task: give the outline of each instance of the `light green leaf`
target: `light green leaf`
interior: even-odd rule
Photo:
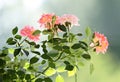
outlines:
[[[91,62],[90,67],[90,74],[92,74],[94,70],[94,66]]]
[[[30,66],[30,63],[26,62],[23,68],[26,69]]]
[[[65,66],[62,66],[58,67],[56,71],[59,72],[65,72],[66,70],[65,71]]]
[[[77,70],[75,66],[74,69],[72,71],[68,71],[68,76],[71,77],[69,76],[74,76],[76,72],[76,71]]]
[[[64,82],[64,78],[62,76],[58,75],[56,78],[56,82]]]
[[[91,31],[90,27],[87,27],[85,31],[86,33],[86,35],[87,37],[91,35]]]
[[[35,30],[35,33],[34,31],[32,35],[36,36],[40,34],[42,32],[39,30]]]
[[[54,75],[56,72],[56,70],[52,68],[49,68],[45,73],[45,75],[50,76]]]

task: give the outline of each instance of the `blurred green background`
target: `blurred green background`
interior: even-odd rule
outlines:
[[[72,14],[76,15],[80,19],[79,24],[80,22],[80,27],[72,28],[73,32],[79,32],[77,31],[84,32],[86,26],[90,26],[91,27],[93,31],[98,31],[105,34],[107,37],[109,41],[110,47],[109,45],[108,53],[105,55],[92,55],[92,61],[90,62],[94,63],[95,70],[91,76],[89,73],[89,67],[86,63],[86,65],[82,67],[81,66],[78,75],[78,82],[120,82],[120,42],[120,16],[120,0],[0,0],[0,47],[1,49],[3,45],[7,45],[5,43],[6,38],[12,34],[10,34],[12,27],[13,29],[16,25],[17,26],[20,28],[21,28],[26,25],[31,25],[37,27],[35,28],[39,28],[39,24],[37,22],[41,14],[46,13],[54,13],[58,15],[68,14]],[[74,82],[74,77],[65,77],[65,82]]]

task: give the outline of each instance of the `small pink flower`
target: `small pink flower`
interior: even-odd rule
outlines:
[[[98,33],[100,32],[95,32],[94,35],[93,39],[93,43],[90,44],[91,47],[94,47],[94,48],[97,53],[101,53],[100,52],[104,54],[107,50],[108,48],[109,43],[108,42],[107,38],[102,34]],[[95,46],[93,46],[93,45],[94,45]]]
[[[38,23],[40,23],[40,25],[46,27],[44,28],[51,29],[54,25],[55,24],[58,24],[59,23],[58,19],[59,17],[54,14],[50,14],[52,13],[48,14],[43,14],[39,20]],[[56,17],[55,23],[53,24],[52,23],[53,19],[52,18],[53,16],[57,16]]]
[[[39,40],[39,36],[41,35],[33,35],[33,32],[35,32],[35,29],[31,26],[25,26],[24,28],[20,30],[20,34],[23,36],[25,36],[29,38],[30,40],[37,41]]]
[[[74,15],[68,14],[63,14],[65,15],[61,16],[60,20],[59,20],[61,24],[64,24],[65,26],[65,22],[67,22],[71,23],[71,25],[79,26],[79,22],[78,24],[79,19]]]

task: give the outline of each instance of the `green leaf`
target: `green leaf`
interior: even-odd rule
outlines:
[[[30,60],[30,64],[33,64],[35,63],[40,59],[36,57],[32,57]]]
[[[77,68],[75,66],[74,69],[72,71],[68,71],[68,76],[71,77],[69,76],[74,76],[76,72]]]
[[[44,59],[51,59],[50,56],[49,56],[45,54],[44,53],[41,57]]]
[[[32,35],[34,35],[35,36],[40,34],[42,32],[39,30],[35,30]]]
[[[22,36],[20,35],[15,35],[15,38],[21,40]]]
[[[68,46],[63,46],[63,49],[70,49],[70,47]]]
[[[53,68],[48,68],[46,72],[45,71],[45,75],[50,76],[54,75],[56,72],[57,71]]]
[[[21,52],[21,48],[17,48],[19,49],[15,49],[14,52],[14,56],[20,55],[18,54]]]
[[[15,35],[18,31],[18,27],[16,27],[12,30],[12,34]]]
[[[6,43],[8,43],[14,40],[13,39],[12,37],[11,37],[7,39]]]
[[[9,48],[8,50],[10,54],[14,54],[14,49],[13,48]]]
[[[53,82],[51,78],[48,77],[43,79],[45,80],[43,81],[48,82]]]
[[[85,31],[87,37],[91,35],[91,31],[90,27],[87,27]]]
[[[81,47],[80,44],[81,43],[77,43],[73,44],[71,48],[74,49],[79,49]]]
[[[4,49],[4,51],[3,49],[1,54],[0,52],[0,57],[4,57],[8,55],[8,49]]]
[[[58,75],[56,78],[56,81],[54,82],[64,82],[64,78],[62,76]]]
[[[62,46],[56,45],[53,47],[55,50],[61,51],[62,50]]]
[[[56,71],[59,72],[65,72],[66,70],[65,71],[65,66],[62,65],[58,67]]]
[[[37,44],[36,43],[35,48],[39,48],[40,46],[41,45]]]
[[[66,65],[66,66],[65,70],[72,71],[74,68],[74,66],[70,65]]]
[[[25,75],[25,72],[21,70],[18,70],[17,73],[20,79],[24,79]]]
[[[50,29],[46,30],[44,30],[43,29],[42,34],[46,35],[47,34],[51,34],[52,32],[52,30]]]
[[[29,52],[27,50],[23,49],[23,51],[27,57],[29,54]]]
[[[56,16],[54,16],[56,15],[52,16],[52,24],[54,24],[56,20]]]
[[[41,64],[45,64],[47,62],[44,60],[42,60]]]
[[[61,31],[66,32],[67,30],[65,26],[64,25],[60,25],[59,23],[58,27]]]
[[[30,51],[33,53],[39,55],[41,55],[40,52],[36,51]]]
[[[0,67],[3,67],[6,63],[6,61],[2,59],[0,59]]]
[[[66,65],[65,70],[72,71],[74,67],[67,61],[64,61],[64,62]]]
[[[47,55],[51,57],[55,57],[59,55],[59,52],[56,50],[53,50],[49,51]]]
[[[82,33],[77,33],[79,34],[75,34],[78,36],[82,36]]]
[[[26,74],[25,77],[26,80],[30,80],[31,79],[31,75],[30,74]]]
[[[90,58],[92,57],[88,54],[83,54],[82,57],[88,60],[92,59]]]
[[[49,63],[49,67],[54,68],[55,68],[55,63],[50,61]]]
[[[43,82],[43,79],[42,78],[38,78],[34,81],[37,82]]]
[[[91,62],[90,67],[90,74],[92,74],[94,70],[94,66]]]
[[[16,44],[16,40],[15,42],[12,37],[9,38],[7,38],[9,39],[5,42],[9,44],[7,45],[12,45]]]
[[[5,71],[5,70],[0,68],[0,74],[4,73]]]

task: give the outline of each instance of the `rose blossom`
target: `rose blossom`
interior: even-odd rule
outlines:
[[[94,35],[93,39],[93,43],[90,44],[91,47],[95,47],[94,48],[97,53],[101,53],[100,52],[104,54],[107,50],[108,48],[109,43],[108,42],[107,38],[102,34],[98,33],[100,32],[95,32]]]
[[[40,23],[40,25],[46,27],[44,28],[50,29],[56,24],[59,24],[58,18],[60,18],[54,14],[48,13],[50,14],[43,14],[39,20],[38,19],[38,23]],[[52,24],[53,18],[54,15],[56,17],[54,23],[54,24]]]
[[[62,16],[61,17],[59,20],[60,24],[64,24],[64,26],[66,22],[67,22],[71,23],[71,25],[79,26],[79,22],[78,24],[79,19],[74,15],[69,14],[65,14]]]
[[[34,35],[32,34],[36,31],[35,30],[32,26],[25,26],[24,28],[20,30],[20,34],[23,36],[25,36],[29,38],[30,40],[37,41],[39,40],[39,36],[41,35]]]

